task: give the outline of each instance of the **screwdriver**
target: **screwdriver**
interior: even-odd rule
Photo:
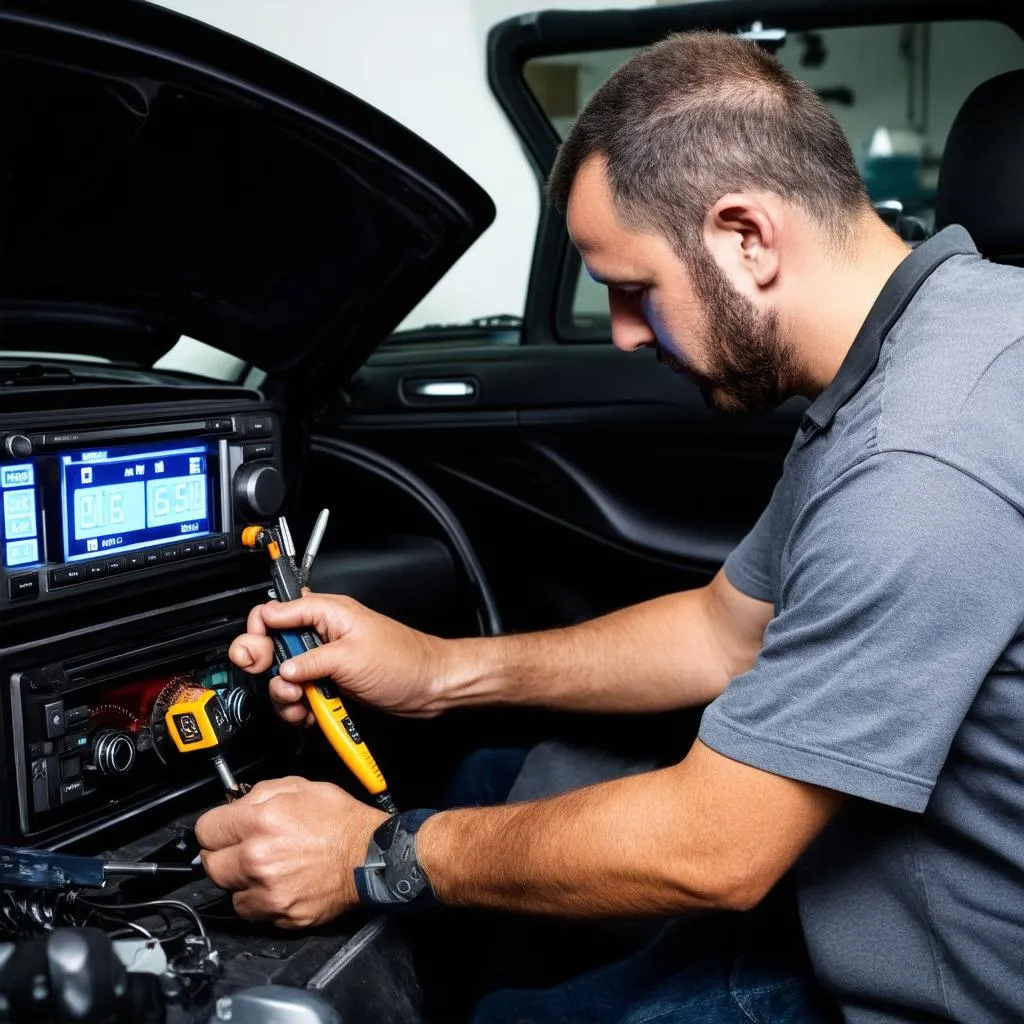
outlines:
[[[60,853],[54,851],[0,846],[0,888],[64,888],[74,886],[102,888],[108,879],[118,876],[196,875],[196,867],[191,865],[151,862],[115,862],[96,857]]]
[[[217,693],[211,689],[194,687],[183,688],[165,714],[165,725],[169,735],[179,752],[187,754],[198,751],[208,751],[214,768],[223,786],[229,802],[244,795],[249,787],[236,780],[221,751],[221,745],[232,736],[234,729]]]
[[[318,725],[335,751],[373,798],[376,805],[389,814],[396,813],[397,809],[391,797],[384,777],[332,683],[327,678],[302,684],[306,700]],[[270,558],[273,590],[281,601],[298,600],[302,595],[302,588],[308,581],[314,559],[325,530],[328,513],[326,509],[320,512],[300,567],[294,561],[295,551],[289,527],[284,516],[279,519],[277,531],[261,526],[247,526],[242,533],[242,544],[253,550],[265,550]],[[323,645],[322,640],[313,629],[275,631],[272,636],[277,664]]]

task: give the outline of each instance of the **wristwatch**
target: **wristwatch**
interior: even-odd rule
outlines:
[[[437,811],[426,809],[419,809],[391,815],[374,831],[363,866],[354,869],[355,883],[360,900],[365,906],[387,910],[419,909],[441,906],[416,855],[416,834],[424,821]]]

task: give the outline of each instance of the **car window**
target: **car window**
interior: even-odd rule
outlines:
[[[776,50],[781,62],[824,97],[848,137],[870,195],[876,204],[901,204],[904,215],[918,218],[929,233],[934,224],[934,203],[939,164],[951,124],[963,101],[977,85],[1003,72],[1024,67],[1024,40],[1007,25],[993,22],[938,22],[804,31],[786,34]],[[578,111],[601,83],[635,51],[623,49],[548,56],[530,61],[523,67],[525,80],[560,137],[564,137]],[[608,327],[607,289],[593,282],[581,267],[576,279],[571,321],[581,337]]]

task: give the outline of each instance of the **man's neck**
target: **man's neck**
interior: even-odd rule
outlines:
[[[854,254],[818,262],[807,284],[804,306],[789,317],[789,332],[796,362],[801,368],[799,392],[810,399],[817,397],[834,379],[883,288],[897,267],[912,250],[872,213],[857,233]]]

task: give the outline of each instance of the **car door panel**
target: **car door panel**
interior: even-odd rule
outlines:
[[[695,386],[659,365],[649,353],[624,354],[607,343],[566,346],[545,345],[512,347],[382,350],[353,379],[343,414],[331,430],[337,436],[389,454],[424,476],[452,505],[476,547],[510,626],[544,626],[574,621],[660,593],[705,582],[754,522],[769,498],[800,417],[801,403],[789,403],[767,417],[732,417],[709,411]],[[441,397],[407,399],[405,384],[410,380],[442,383],[472,379],[476,391],[470,401]]]

